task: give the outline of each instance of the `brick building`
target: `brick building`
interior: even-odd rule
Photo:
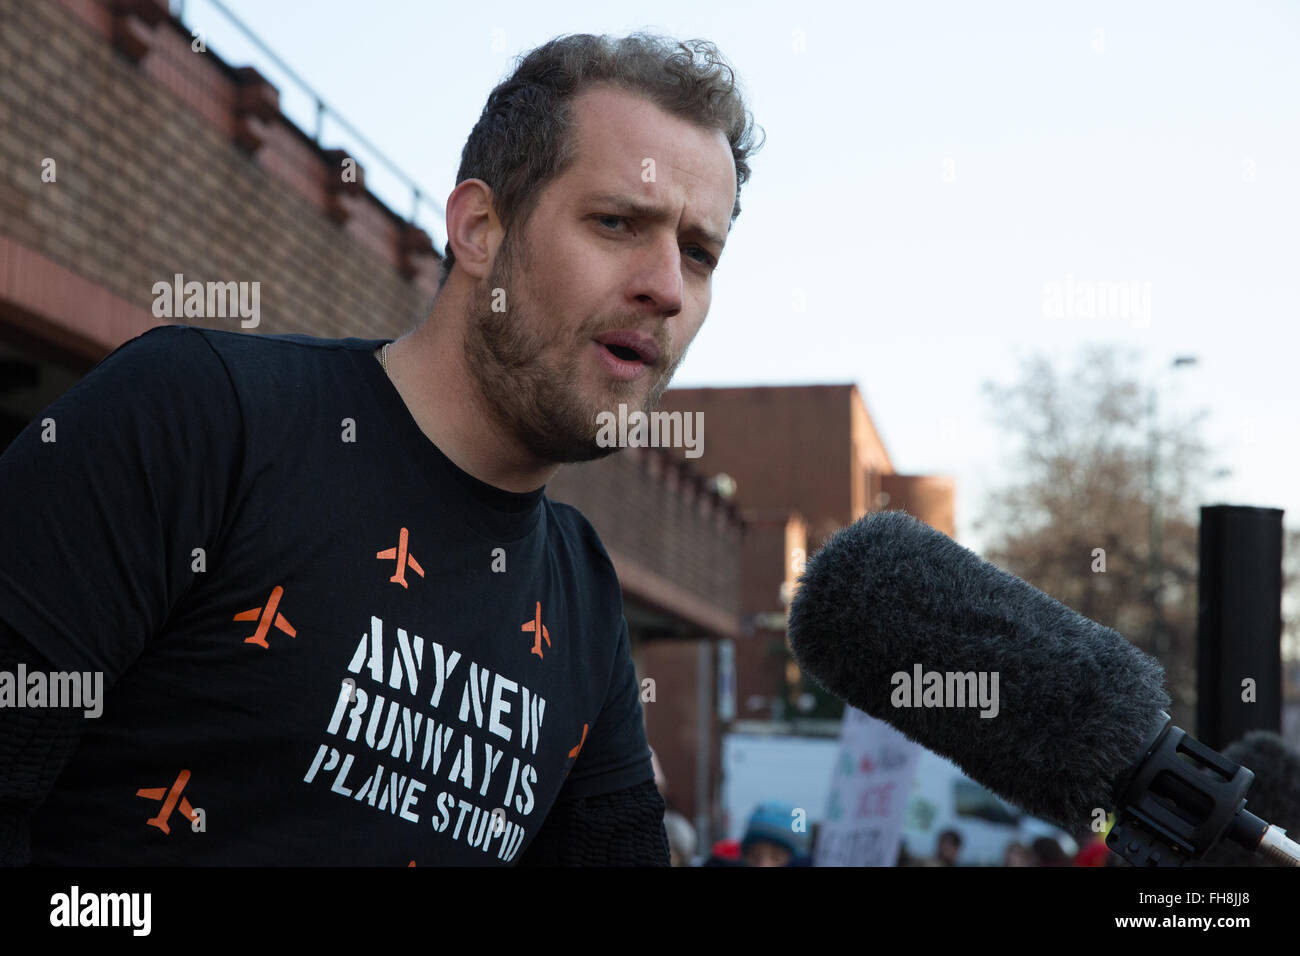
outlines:
[[[954,483],[949,477],[897,475],[855,385],[670,389],[659,406],[662,411],[703,412],[709,438],[693,466],[708,475],[727,474],[734,483],[734,499],[746,524],[740,606],[744,636],[719,655],[734,668],[735,705],[721,708],[726,723],[763,721],[781,728],[799,729],[799,669],[788,653],[786,614],[803,560],[818,549],[832,532],[874,510],[903,509],[950,536],[955,536]],[[651,707],[646,724],[652,732],[672,718]],[[717,833],[722,809],[715,804],[711,823]]]

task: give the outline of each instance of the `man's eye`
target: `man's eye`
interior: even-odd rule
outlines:
[[[716,268],[717,260],[702,247],[693,245],[686,248],[700,255],[694,260],[711,269]],[[613,215],[595,215],[594,219],[603,225],[607,223],[631,223],[627,217]]]
[[[700,253],[700,258],[696,260],[702,264],[712,268],[716,266],[717,262],[715,258],[705,250],[698,246],[691,246],[687,249]]]

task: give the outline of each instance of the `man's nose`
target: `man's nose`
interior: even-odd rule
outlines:
[[[647,246],[638,261],[639,268],[632,291],[638,300],[654,302],[656,313],[666,318],[677,315],[682,309],[683,288],[681,252],[674,235]]]

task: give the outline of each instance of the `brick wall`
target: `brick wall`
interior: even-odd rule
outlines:
[[[736,499],[744,509],[765,511],[798,508],[806,518],[812,543],[844,523],[851,509],[851,476],[854,463],[851,442],[851,385],[670,389],[664,394],[660,410],[704,413],[703,455],[692,464],[706,476],[725,471],[737,481]]]
[[[904,510],[950,537],[956,537],[955,518],[955,482],[951,477],[938,476],[885,475],[881,477],[881,489],[884,495],[881,500],[882,507],[889,510]]]
[[[547,497],[575,505],[590,521],[617,564],[620,556],[726,616],[734,618],[740,613],[741,544],[745,528],[735,508],[702,487],[702,479],[692,467],[683,465],[680,450],[628,448],[597,461],[563,466],[547,485]],[[637,593],[637,569],[619,569],[625,592],[644,602],[680,612],[681,608],[667,608],[651,593]],[[734,620],[731,627],[719,626],[722,633],[734,634]],[[710,623],[701,619],[693,629],[699,631]]]
[[[40,321],[79,330],[105,352],[123,339],[167,320],[153,317],[154,284],[181,272],[187,280],[260,282],[260,333],[299,332],[331,337],[396,335],[414,325],[426,311],[436,289],[437,257],[431,253],[417,258],[418,273],[408,280],[398,271],[404,224],[365,192],[340,198],[332,188],[338,162],[276,112],[267,120],[239,116],[238,103],[250,79],[210,54],[191,51],[190,37],[168,18],[152,25],[132,19],[134,29],[148,42],[148,52],[136,63],[111,42],[115,19],[106,4],[89,0],[32,3],[0,0],[0,232],[27,252],[26,273],[40,266],[53,278],[69,272],[128,305],[129,318],[106,333],[93,315],[41,315]],[[241,329],[238,317],[178,318],[189,324]],[[243,126],[257,130],[262,143],[252,154],[233,138]],[[42,182],[43,160],[55,160],[56,182]],[[83,299],[85,309],[106,307]]]

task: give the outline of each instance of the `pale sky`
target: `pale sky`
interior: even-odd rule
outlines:
[[[1082,343],[1114,343],[1140,350],[1165,411],[1210,408],[1204,434],[1232,474],[1212,485],[1206,501],[1285,508],[1288,526],[1300,521],[1300,106],[1300,3],[1233,2],[808,3],[574,2],[471,4],[322,0],[226,0],[227,5],[348,120],[441,204],[453,187],[461,148],[491,88],[508,72],[514,56],[564,32],[626,33],[642,29],[713,40],[737,70],[768,143],[754,158],[742,208],[714,281],[713,309],[672,384],[679,386],[857,383],[898,472],[955,477],[959,542],[980,550],[971,526],[986,490],[1010,480],[1011,452],[979,391],[984,379],[1011,384],[1022,358],[1041,351],[1068,368]],[[228,62],[258,66],[280,89],[283,110],[311,132],[314,108],[204,0],[186,0],[185,20]],[[1048,284],[1117,283],[1149,301],[1149,311],[1120,316],[1049,316]],[[356,150],[371,183],[403,215],[411,202],[353,142],[326,126],[326,145]],[[427,208],[421,222],[443,248],[444,223]],[[1164,373],[1175,355],[1197,355],[1199,365]]]

